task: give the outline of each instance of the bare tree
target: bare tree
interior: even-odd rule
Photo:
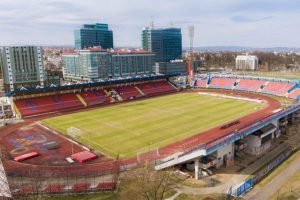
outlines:
[[[119,195],[121,200],[162,200],[165,196],[170,190],[174,190],[177,186],[177,182],[173,177],[172,172],[168,171],[156,171],[151,168],[140,168],[130,172],[129,172],[121,179],[121,183],[119,188],[120,190]]]

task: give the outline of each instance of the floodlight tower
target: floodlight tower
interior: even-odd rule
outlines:
[[[190,43],[190,53],[189,51],[190,55],[190,59],[193,60],[192,56],[193,58],[193,49],[194,35],[194,25],[189,25],[188,28],[188,32]]]
[[[188,34],[190,42],[189,56],[188,57],[186,65],[187,65],[187,72],[189,76],[188,83],[191,84],[194,78],[193,67],[193,49],[194,33],[194,25],[189,25],[188,28]]]

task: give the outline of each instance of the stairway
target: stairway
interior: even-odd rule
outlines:
[[[258,90],[257,88],[257,92],[261,92],[263,88],[264,88],[270,83],[268,82],[267,82],[263,84],[263,87],[260,87]]]
[[[22,116],[18,108],[14,102],[12,100],[12,105],[11,105],[17,116],[21,118]]]
[[[76,94],[76,96],[84,106],[85,107],[87,107],[88,106],[84,99],[82,98],[80,94]]]
[[[136,90],[143,96],[145,96],[144,92],[136,86],[135,85]]]

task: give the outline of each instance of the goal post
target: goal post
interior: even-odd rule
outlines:
[[[72,127],[67,128],[67,135],[72,137],[75,138],[82,135],[82,133],[80,129],[72,126]]]

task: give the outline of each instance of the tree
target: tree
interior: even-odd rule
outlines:
[[[168,171],[156,171],[153,169],[148,167],[146,168],[140,168],[135,170],[131,172],[126,173],[124,177],[121,179],[120,188],[119,186],[120,191],[119,193],[120,199],[129,200],[160,200],[164,199],[168,191],[174,190],[177,186],[177,182],[173,177],[172,172]]]

